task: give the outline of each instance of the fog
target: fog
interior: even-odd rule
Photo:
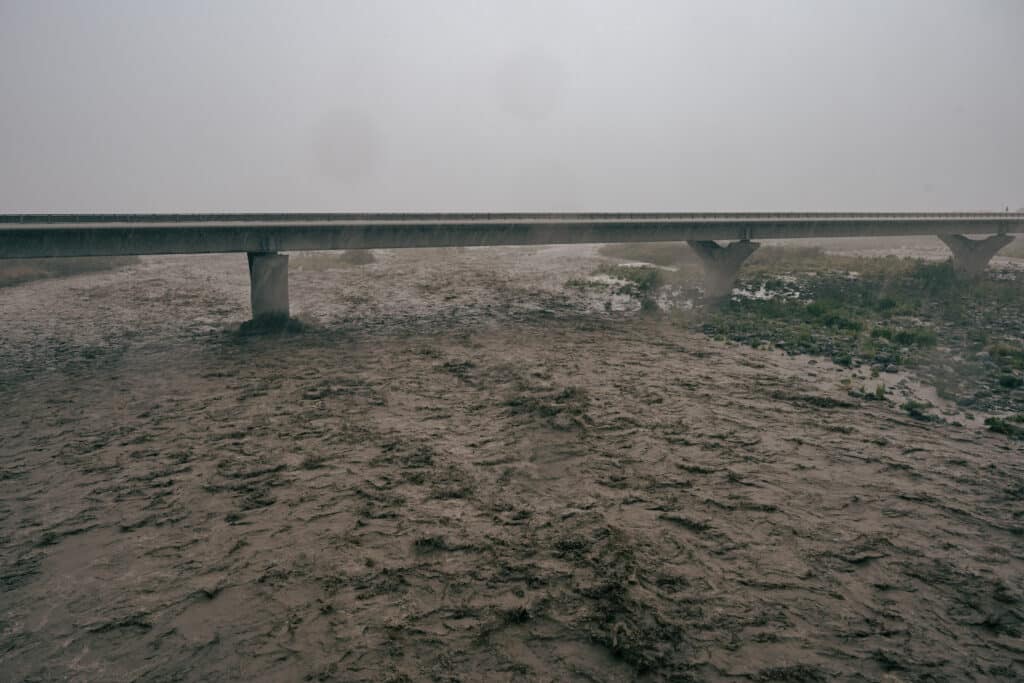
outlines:
[[[998,209],[1024,205],[1024,2],[923,0],[692,2],[456,2],[205,2],[57,2],[0,0],[0,211],[608,211],[899,210]]]

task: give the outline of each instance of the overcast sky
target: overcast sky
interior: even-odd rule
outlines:
[[[894,210],[995,209],[1024,206],[1024,0],[536,1],[364,1],[0,0],[0,211],[611,211]]]

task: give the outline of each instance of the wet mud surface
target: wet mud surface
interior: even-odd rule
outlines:
[[[590,248],[386,252],[370,265],[332,270],[291,270],[291,306],[312,328],[300,334],[244,337],[236,332],[248,309],[245,256],[154,257],[123,271],[36,282],[0,291],[0,677],[4,680],[260,680],[919,681],[1020,680],[1024,666],[1024,445],[983,430],[915,421],[891,404],[854,399],[839,385],[842,369],[711,340],[654,316],[606,310],[562,285],[599,262]]]

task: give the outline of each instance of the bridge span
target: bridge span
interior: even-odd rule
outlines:
[[[759,239],[784,239],[937,235],[950,247],[956,269],[970,275],[981,273],[993,255],[1024,230],[1024,213],[965,213],[424,213],[420,214],[356,213],[120,214],[0,214],[0,259],[129,255],[243,252],[248,254],[254,317],[288,314],[287,257],[282,251],[635,242],[689,242],[705,267],[705,293],[711,297],[726,296],[743,261],[757,248]],[[987,239],[969,239],[964,235],[989,235]]]

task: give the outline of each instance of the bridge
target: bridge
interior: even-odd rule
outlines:
[[[253,317],[288,315],[288,256],[281,251],[637,242],[689,242],[705,268],[705,294],[712,299],[728,295],[742,262],[757,249],[759,239],[873,237],[936,235],[951,249],[955,268],[968,276],[982,273],[993,255],[1024,230],[1024,213],[956,213],[505,213],[343,214],[321,213],[157,214],[0,214],[0,259],[133,255],[243,252],[248,255]],[[988,235],[983,239],[969,239],[965,235]]]

